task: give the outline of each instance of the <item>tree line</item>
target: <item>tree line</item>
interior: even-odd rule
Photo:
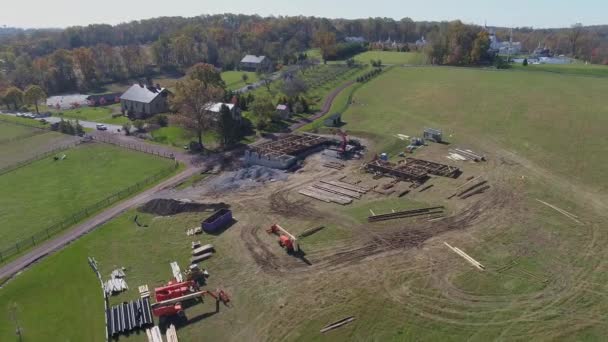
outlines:
[[[361,44],[344,43],[345,37],[362,37],[370,42],[383,41],[414,42],[424,35],[429,44],[424,50],[435,63],[461,65],[484,63],[491,57],[486,54],[488,42],[485,30],[478,26],[464,24],[460,21],[448,22],[415,22],[410,19],[373,18],[352,20],[309,17],[262,17],[254,15],[223,14],[198,16],[193,18],[165,17],[130,22],[113,26],[104,24],[70,27],[63,29],[3,30],[0,36],[0,93],[12,85],[22,89],[31,84],[37,84],[50,94],[72,91],[88,91],[108,83],[149,76],[161,70],[182,73],[197,63],[207,63],[226,70],[236,69],[244,54],[266,55],[277,64],[296,63],[304,50],[319,46],[324,60],[347,58],[363,49]],[[531,51],[540,43],[559,54],[567,54],[595,63],[608,63],[608,26],[590,27],[576,25],[570,28],[537,30],[522,28],[513,30],[513,39],[522,42],[524,50]],[[509,39],[509,30],[497,28],[498,39]]]

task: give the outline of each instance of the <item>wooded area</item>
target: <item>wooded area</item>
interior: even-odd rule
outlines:
[[[267,17],[226,14],[197,16],[192,18],[164,17],[121,24],[115,26],[100,24],[62,29],[38,29],[26,30],[0,28],[0,92],[12,85],[23,89],[31,84],[39,84],[47,94],[71,91],[89,91],[107,83],[150,76],[160,71],[183,72],[193,65],[203,62],[228,70],[236,69],[244,54],[266,55],[278,65],[295,63],[303,51],[313,47],[320,47],[324,59],[347,58],[361,50],[360,46],[342,43],[345,37],[362,37],[371,42],[390,40],[403,43],[412,43],[424,35],[429,43],[425,50],[433,63],[460,65],[483,63],[491,56],[486,56],[487,36],[482,27],[464,24],[460,22],[415,22],[408,18],[397,20],[386,18],[374,18],[353,20],[306,17]],[[608,26],[584,27],[576,25],[571,28],[534,30],[529,28],[514,29],[513,39],[522,42],[523,51],[531,51],[541,43],[557,54],[566,54],[594,63],[608,64]],[[500,28],[496,30],[498,38],[507,41],[509,30]]]

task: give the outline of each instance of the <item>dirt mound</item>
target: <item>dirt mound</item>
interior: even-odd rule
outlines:
[[[140,212],[153,214],[163,216],[173,215],[185,212],[192,212],[215,211],[224,208],[229,208],[229,205],[223,203],[207,203],[185,202],[172,199],[155,199],[150,201],[138,208]]]

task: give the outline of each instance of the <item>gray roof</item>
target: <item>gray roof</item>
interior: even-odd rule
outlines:
[[[134,84],[123,94],[120,96],[121,100],[127,100],[144,103],[151,103],[158,96],[165,91],[165,87],[160,89],[153,87],[148,88],[145,84],[143,87],[138,84]]]
[[[261,64],[266,57],[264,56],[246,55],[241,61],[241,63],[250,63]]]

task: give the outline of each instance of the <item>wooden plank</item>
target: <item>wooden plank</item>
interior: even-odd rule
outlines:
[[[341,195],[332,193],[328,191],[311,187],[310,189],[314,192],[318,193],[322,195],[326,196],[333,202],[341,204],[348,204],[352,203],[352,199],[346,196]]]
[[[301,194],[305,196],[313,198],[327,203],[331,203],[331,200],[319,195],[305,189],[301,189],[301,190],[297,191]]]
[[[334,181],[330,181],[320,180],[321,183],[323,183],[336,186],[347,190],[358,192],[363,194],[367,193],[370,189],[362,188],[362,187],[349,184],[342,182]]]
[[[322,333],[332,330],[347,324],[355,320],[355,318],[356,317],[352,316],[341,320],[328,325],[319,331]]]
[[[197,255],[205,253],[213,250],[214,248],[215,247],[211,244],[207,244],[203,246],[197,248],[192,251],[192,255]]]
[[[313,187],[323,190],[333,192],[331,193],[336,193],[339,195],[343,195],[349,197],[355,198],[356,199],[360,199],[362,195],[358,192],[353,191],[345,189],[331,185],[322,183],[324,184],[314,184]]]

